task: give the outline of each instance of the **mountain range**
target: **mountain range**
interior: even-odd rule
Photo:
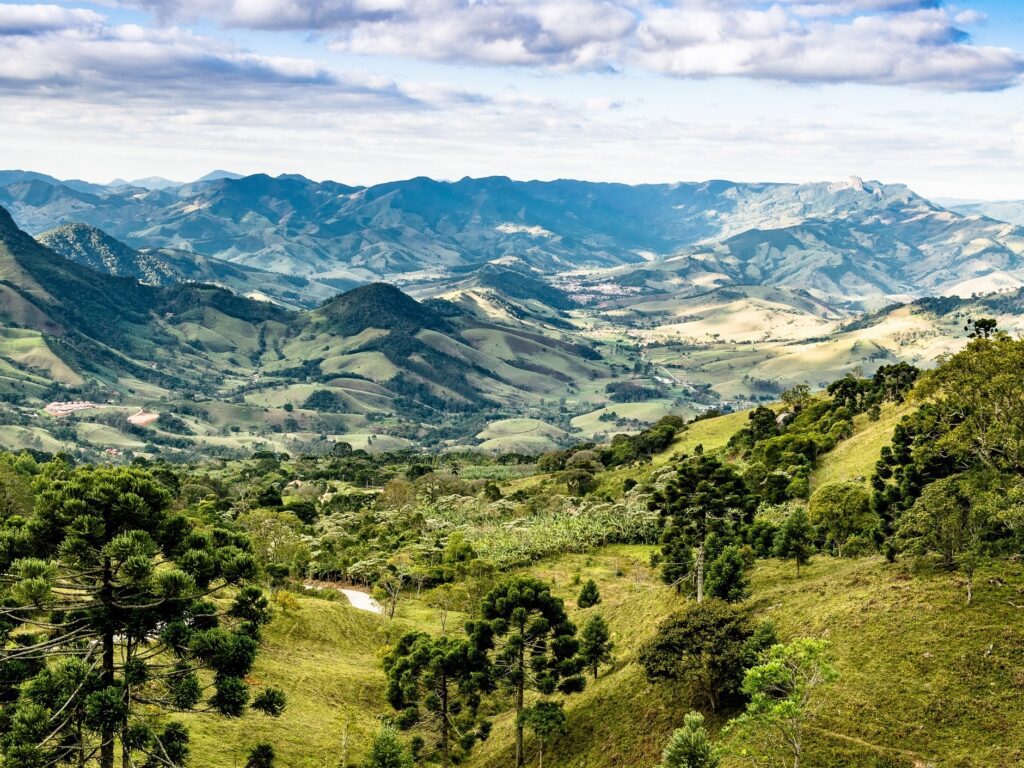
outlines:
[[[618,283],[654,289],[701,290],[714,285],[753,283],[804,288],[824,298],[857,302],[933,294],[969,294],[1024,285],[1024,228],[978,214],[948,210],[903,187],[853,178],[841,183],[785,184],[717,181],[637,186],[568,180],[522,182],[500,177],[441,182],[422,177],[367,187],[313,181],[297,175],[220,177],[163,189],[123,186],[86,189],[37,174],[0,173],[0,200],[24,229],[35,234],[72,222],[91,224],[136,249],[175,249],[262,270],[304,277],[341,288],[374,280],[419,281],[442,278],[489,263],[517,264],[544,276],[584,270],[603,280],[606,273]]]
[[[746,407],[799,383],[812,385],[901,360],[924,366],[963,344],[966,318],[991,315],[1011,333],[1024,327],[1024,229],[979,214],[951,211],[902,187],[852,179],[838,184],[741,184],[730,182],[636,186],[579,182],[517,182],[502,178],[438,182],[423,178],[364,188],[287,176],[215,177],[165,189],[64,182],[37,172],[0,172],[0,229],[0,445],[57,449],[126,446],[139,451],[238,450],[270,440],[282,450],[312,450],[329,436],[365,446],[400,447],[407,438],[533,451],[639,428],[665,414]],[[96,408],[123,409],[38,422],[41,405],[84,398]],[[186,433],[123,425],[133,411],[177,414]]]

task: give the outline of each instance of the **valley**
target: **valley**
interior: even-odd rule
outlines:
[[[868,373],[899,360],[924,367],[963,345],[963,325],[971,315],[993,316],[1011,334],[1021,328],[1022,230],[975,213],[964,215],[941,208],[903,187],[853,179],[833,184],[747,185],[724,182],[646,186],[470,179],[451,184],[418,179],[366,188],[289,176],[220,177],[159,187],[83,185],[11,170],[1,177],[0,200],[14,215],[3,223],[5,298],[0,341],[1,445],[12,449],[67,450],[92,458],[112,452],[186,458],[210,450],[227,457],[265,448],[289,452],[327,451],[336,440],[378,451],[425,443],[448,449],[540,451],[640,430],[668,413],[741,410],[801,383],[817,388],[849,372]],[[44,406],[74,399],[93,399],[106,408],[54,416]],[[142,408],[162,416],[146,426],[127,423],[122,414]]]

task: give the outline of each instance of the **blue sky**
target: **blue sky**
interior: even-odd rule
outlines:
[[[424,174],[440,178],[501,174],[521,178],[569,177],[642,183],[714,178],[807,181],[858,176],[908,184],[925,195],[970,198],[1024,198],[1024,2],[1006,0],[570,0],[65,0],[49,4],[0,2],[0,165],[98,181],[156,175],[187,181],[217,167],[243,172],[295,172],[359,184]]]

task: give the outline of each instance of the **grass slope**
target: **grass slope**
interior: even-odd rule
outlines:
[[[791,562],[761,561],[754,570],[751,610],[774,621],[782,640],[805,635],[828,637],[839,678],[823,697],[824,704],[808,736],[806,766],[1010,768],[1024,759],[1024,640],[1019,631],[1020,611],[1011,604],[1024,586],[1024,572],[1018,563],[985,567],[974,606],[966,607],[961,586],[950,574],[911,575],[904,564],[887,564],[882,558],[838,559],[819,556],[796,578]],[[379,716],[388,713],[380,664],[381,647],[411,627],[438,632],[436,614],[412,596],[402,602],[395,622],[358,612],[343,603],[297,597],[293,606],[279,611],[267,633],[264,650],[253,674],[254,682],[283,686],[289,698],[289,710],[278,720],[254,713],[239,721],[204,715],[185,716],[193,732],[195,763],[217,768],[240,765],[249,746],[263,740],[273,742],[283,765],[305,768],[338,764],[346,723],[348,727],[350,762],[358,765]],[[615,662],[582,694],[566,698],[569,731],[546,748],[545,765],[570,768],[619,768],[654,765],[671,730],[680,725],[689,705],[683,694],[648,684],[635,658],[640,646],[663,618],[684,605],[684,600],[660,582],[648,564],[650,546],[612,546],[591,555],[569,555],[537,563],[529,572],[550,582],[580,627],[595,612],[608,619],[616,645]],[[513,721],[509,713],[498,713],[491,738],[479,746],[466,765],[481,768],[510,765]],[[604,600],[598,607],[579,611],[575,606],[579,578],[596,580]],[[537,760],[536,745],[529,736],[527,746],[531,763]],[[730,757],[725,767],[738,768],[745,763]],[[715,729],[724,723],[720,716],[709,721]],[[460,622],[449,616],[449,630]]]
[[[849,438],[839,442],[833,450],[820,457],[818,465],[810,477],[812,490],[828,483],[870,478],[880,454],[881,448],[890,444],[893,431],[898,422],[914,409],[912,405],[884,403],[880,420],[872,423],[865,414],[858,414],[854,420],[854,434]]]

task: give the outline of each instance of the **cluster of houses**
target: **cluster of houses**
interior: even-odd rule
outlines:
[[[76,412],[103,407],[101,404],[89,401],[68,401],[66,402],[52,402],[46,405],[44,409],[47,413],[53,416],[65,416]]]

